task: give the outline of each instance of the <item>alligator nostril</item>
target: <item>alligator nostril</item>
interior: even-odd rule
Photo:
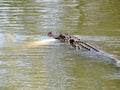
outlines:
[[[51,36],[52,34],[52,32],[48,32],[48,34],[46,35]]]

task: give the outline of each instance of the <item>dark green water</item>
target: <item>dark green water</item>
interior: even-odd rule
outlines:
[[[83,40],[91,43],[108,53],[109,53],[120,59],[120,0],[0,0],[0,90],[120,90],[120,68],[115,67],[111,61],[105,57],[99,56],[89,53],[82,51],[77,51],[72,48],[60,43],[55,43],[55,45],[49,45],[33,47],[26,47],[26,44],[30,44],[32,42],[38,41],[41,37],[46,35],[46,33],[50,31],[54,31],[62,33],[66,33],[67,32],[79,36]]]

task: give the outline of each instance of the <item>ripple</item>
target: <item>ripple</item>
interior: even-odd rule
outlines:
[[[92,43],[96,46],[101,48],[107,52],[119,56],[119,45],[120,41],[119,32],[120,31],[119,26],[119,19],[120,15],[119,12],[120,6],[118,2],[113,0],[102,0],[98,1],[94,0],[90,1],[86,0],[42,0],[15,0],[17,1],[11,0],[0,0],[0,73],[0,89],[3,90],[24,90],[66,90],[66,89],[70,90],[74,89],[79,90],[79,89],[88,90],[95,90],[99,89],[104,90],[102,89],[109,90],[118,90],[120,76],[118,68],[113,66],[113,65],[108,63],[107,61],[103,61],[103,58],[98,57],[89,52],[83,51],[84,50],[77,51],[70,47],[65,44],[57,42],[52,39],[45,36],[49,31],[55,31],[61,33],[65,33],[67,32],[72,34],[74,33],[84,41]],[[34,46],[34,48],[27,48],[25,45]]]

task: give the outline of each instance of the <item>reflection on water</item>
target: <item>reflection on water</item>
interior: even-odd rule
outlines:
[[[70,47],[62,43],[57,42],[50,38],[46,40],[46,34],[50,31],[54,31],[62,33],[66,33],[67,32],[76,35],[85,41],[93,44],[103,50],[118,57],[120,60],[120,33],[119,35],[120,29],[120,21],[119,23],[120,15],[120,0],[102,0],[98,1],[94,0],[50,0],[0,0],[0,90],[100,90],[118,90],[120,87],[119,82],[120,84],[120,69],[115,67],[112,63],[106,60],[93,54],[81,51],[77,51]]]
[[[34,41],[30,42],[28,42],[24,45],[22,45],[27,47],[25,48],[33,48],[43,46],[50,45],[48,46],[53,45],[56,44],[53,42],[58,41],[56,39],[48,37],[47,38],[45,37],[43,38],[42,36],[41,40]]]

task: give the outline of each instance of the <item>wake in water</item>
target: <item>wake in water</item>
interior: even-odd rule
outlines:
[[[95,54],[101,58],[104,58],[102,59],[107,60],[113,62],[113,63],[116,67],[120,67],[120,60],[116,58],[116,56],[109,54],[105,52],[101,51],[102,52],[94,52]]]

